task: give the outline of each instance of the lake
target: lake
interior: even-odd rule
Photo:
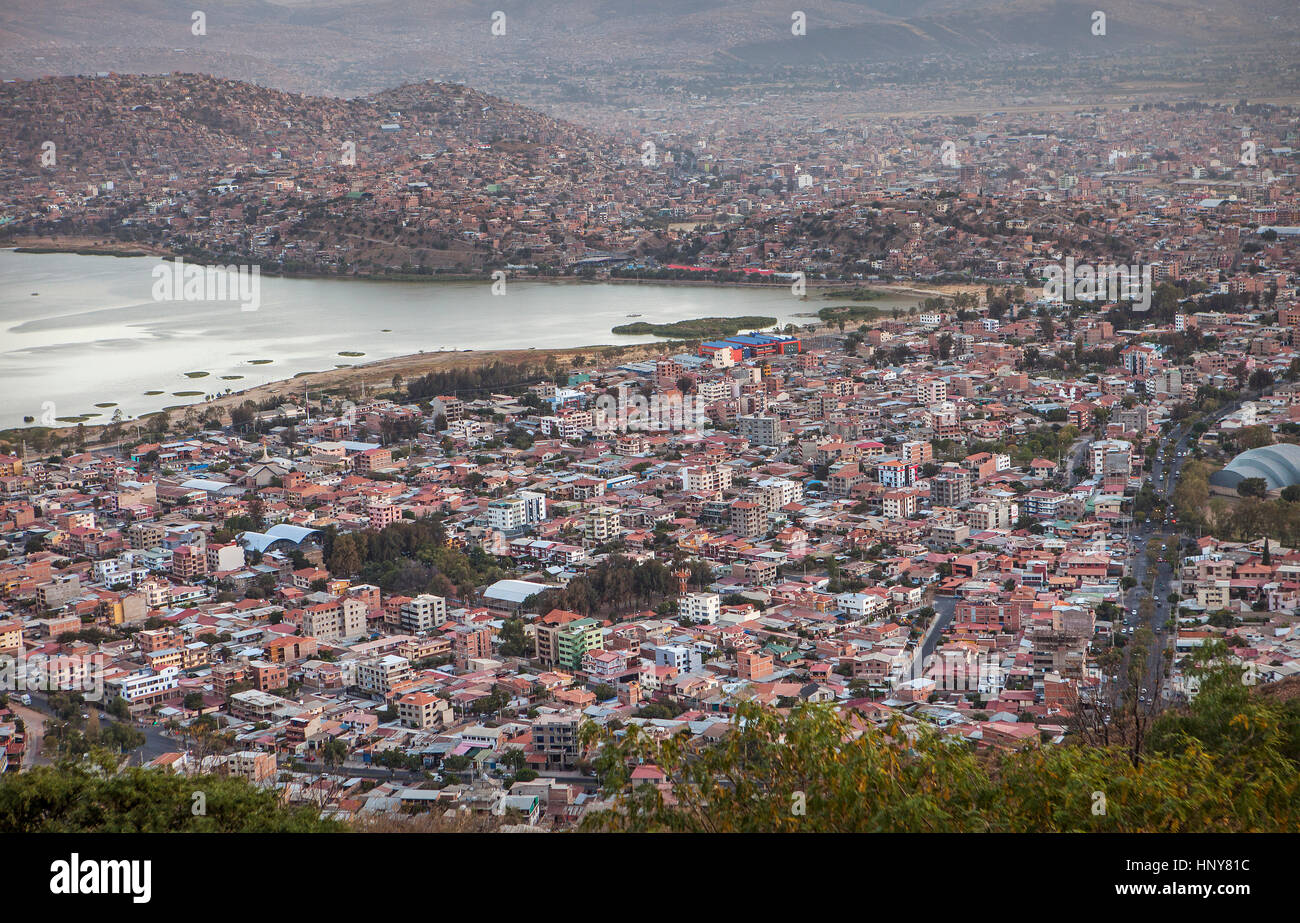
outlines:
[[[23,425],[24,415],[41,421],[43,412],[65,418],[97,413],[88,423],[107,423],[117,407],[125,418],[202,400],[202,395],[252,387],[299,374],[416,353],[466,349],[547,348],[651,342],[655,336],[615,336],[610,328],[633,320],[667,322],[709,316],[767,315],[786,322],[806,323],[826,299],[794,299],[788,289],[509,281],[504,295],[493,295],[491,281],[422,283],[261,277],[259,309],[245,312],[236,301],[153,301],[154,269],[162,263],[155,258],[0,252],[0,428]],[[872,303],[885,307],[914,305],[917,299],[891,295]]]

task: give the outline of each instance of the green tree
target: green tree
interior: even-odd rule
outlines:
[[[716,744],[698,747],[681,735],[659,740],[628,726],[621,737],[589,725],[582,734],[587,745],[600,744],[594,767],[616,808],[587,816],[585,827],[594,830],[719,832],[853,832],[1284,831],[1300,824],[1300,774],[1281,706],[1235,695],[1192,704],[1193,727],[1170,729],[1136,765],[1124,747],[1087,745],[1037,746],[1010,753],[983,753],[936,731],[907,732],[898,721],[880,729],[825,706],[798,703],[786,714],[748,702],[738,708],[734,730]],[[657,786],[631,785],[631,768],[649,762],[665,772],[674,799],[665,799]],[[1106,797],[1106,812],[1094,813],[1097,791]]]
[[[1267,481],[1264,478],[1256,477],[1245,478],[1239,482],[1236,489],[1238,494],[1243,497],[1266,497],[1268,489]]]
[[[516,619],[508,619],[504,622],[499,636],[501,641],[500,653],[504,656],[517,657],[528,656],[529,648],[522,620]]]
[[[334,739],[324,744],[320,749],[321,759],[327,767],[333,769],[342,765],[348,756],[348,746],[340,740]]]
[[[362,563],[356,540],[351,534],[344,534],[335,539],[332,551],[328,560],[328,568],[333,576],[351,577],[359,571]]]
[[[65,761],[56,766],[39,766],[25,772],[0,776],[0,830],[19,833],[252,832],[339,832],[346,829],[341,823],[320,818],[317,809],[285,806],[274,791],[258,789],[239,777],[213,775],[183,776],[135,767],[117,771],[118,757],[98,749],[82,762]],[[194,792],[203,792],[206,813],[194,814]]]

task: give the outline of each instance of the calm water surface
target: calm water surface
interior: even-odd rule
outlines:
[[[505,296],[492,296],[490,283],[389,283],[348,280],[260,278],[261,308],[247,313],[235,302],[155,302],[152,297],[154,259],[70,254],[31,254],[5,250],[0,251],[0,428],[21,425],[28,414],[39,421],[47,401],[60,418],[99,413],[87,422],[108,422],[116,408],[94,406],[114,402],[126,419],[166,407],[203,401],[202,395],[251,387],[313,371],[411,354],[455,349],[546,348],[653,341],[655,337],[623,337],[609,331],[635,313],[644,321],[665,322],[709,316],[765,315],[800,324],[826,300],[798,301],[787,290],[686,286],[509,282]],[[899,298],[874,302],[886,306],[915,304],[915,299]]]

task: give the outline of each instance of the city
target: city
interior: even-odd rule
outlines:
[[[995,90],[997,64],[970,62],[972,105],[953,109],[929,81],[832,84],[819,106],[764,109],[765,82],[666,101],[638,92],[631,62],[590,71],[567,51],[553,65],[580,92],[570,107],[539,85],[512,92],[475,70],[477,37],[447,55],[479,87],[378,67],[361,90],[266,78],[255,57],[202,72],[37,72],[10,52],[0,93],[0,324],[4,329],[0,445],[0,832],[733,833],[1294,833],[1300,825],[1300,125],[1292,58],[1278,63],[1266,101],[1207,64],[1205,89],[1168,90],[1178,57],[1161,46],[1144,80],[1085,99],[1086,75],[1123,57],[1072,57],[1043,95]],[[1109,872],[1117,888],[1192,855],[1167,851]],[[1218,846],[1198,855],[1242,890],[1247,868]],[[779,99],[799,100],[839,65],[822,58]],[[1104,38],[1108,20],[1077,7],[1083,33]],[[680,61],[697,91],[715,66]]]

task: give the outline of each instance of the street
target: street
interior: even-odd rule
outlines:
[[[165,753],[183,750],[183,744],[165,735],[161,725],[141,724],[132,725],[145,734],[145,743],[140,747],[126,753],[132,765],[144,765]],[[48,704],[46,693],[39,691],[31,691],[32,706],[26,708],[11,698],[11,706],[27,721],[29,729],[29,756],[33,749],[40,752],[45,721],[55,717]],[[123,723],[100,710],[98,719],[102,722]],[[47,764],[52,761],[42,754],[39,759],[33,758],[32,765]],[[86,703],[86,709],[96,707],[96,703]],[[32,726],[39,720],[39,729]]]
[[[1162,560],[1157,560],[1154,587],[1150,594],[1156,604],[1147,623],[1143,624],[1141,603],[1148,595],[1145,585],[1152,562],[1148,559],[1147,544],[1154,539],[1164,546],[1170,543],[1181,546],[1182,537],[1172,505],[1172,494],[1181,471],[1191,454],[1192,440],[1191,426],[1179,424],[1161,436],[1149,479],[1156,495],[1165,505],[1164,514],[1144,523],[1135,521],[1130,552],[1130,574],[1137,584],[1123,595],[1122,621],[1135,631],[1141,627],[1150,628],[1156,639],[1149,652],[1142,687],[1147,690],[1148,706],[1155,706],[1154,695],[1163,666],[1163,651],[1174,642],[1167,624],[1176,615],[1176,607],[1166,603],[1175,575],[1174,569]],[[1214,422],[1236,411],[1244,403],[1242,399],[1219,408],[1206,422]],[[1126,674],[1129,650],[1126,646],[1121,676]]]

